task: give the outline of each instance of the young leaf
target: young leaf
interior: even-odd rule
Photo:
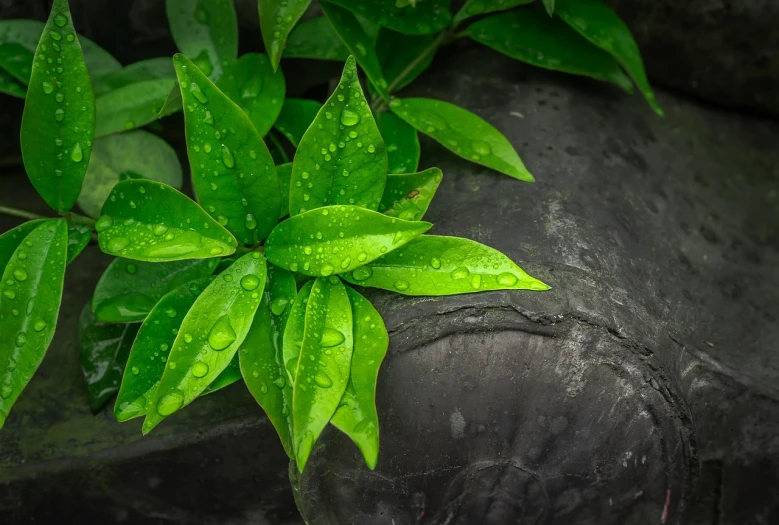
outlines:
[[[94,83],[95,93],[97,97],[127,86],[141,82],[153,80],[168,79],[172,81],[170,84],[172,86],[176,78],[172,63],[169,57],[158,57],[139,61],[125,67],[120,70],[107,74]]]
[[[97,218],[100,214],[102,207],[114,186],[119,182],[122,173],[131,172],[139,175],[143,178],[160,182],[176,188],[182,188],[182,169],[176,153],[164,140],[153,134],[143,130],[105,136],[94,141],[92,154],[81,192],[78,199],[78,205],[87,215]]]
[[[307,304],[315,281],[311,280],[303,284],[296,296],[292,305],[283,331],[282,348],[282,361],[290,386],[294,385],[301,345],[303,344],[304,334],[306,323]],[[312,311],[312,320],[323,319],[322,315],[318,316]]]
[[[37,191],[53,209],[60,213],[69,210],[77,200],[89,161],[95,124],[95,104],[91,81],[84,63],[84,58],[72,22],[67,0],[54,0],[50,16],[36,51],[22,119],[21,136],[22,157],[28,177]]]
[[[511,143],[496,129],[480,117],[458,106],[443,101],[423,98],[402,99],[394,98],[390,104],[392,111],[402,119],[423,133],[429,136],[457,155],[476,163],[483,165],[520,180],[533,182],[534,178],[527,170]]]
[[[247,53],[236,62],[226,68],[217,85],[234,103],[241,107],[248,116],[258,132],[262,136],[268,133],[276,120],[281,110],[285,94],[285,81],[281,71],[274,71],[266,54]]]
[[[45,219],[37,219],[35,220],[27,221],[12,229],[7,231],[0,236],[0,273],[4,270],[16,250],[28,234],[45,222]]]
[[[276,129],[282,133],[295,147],[299,146],[300,141],[316,117],[322,106],[319,102],[307,99],[302,99],[288,98],[284,102],[281,112],[274,125]]]
[[[352,357],[350,379],[337,410],[331,419],[331,423],[351,438],[361,451],[368,467],[373,471],[378,460],[379,442],[379,425],[375,402],[376,383],[379,369],[388,349],[389,336],[381,316],[366,298],[350,288],[346,287],[352,310],[354,347]]]
[[[554,13],[555,5],[555,0],[542,0],[544,6],[549,16],[552,17]]]
[[[354,14],[345,8],[326,2],[322,2],[321,7],[332,24],[338,35],[363,69],[371,82],[382,98],[388,99],[387,87],[373,43]]]
[[[418,168],[421,153],[419,139],[416,129],[392,113],[382,113],[377,116],[379,129],[386,145],[388,158],[388,173],[393,174],[415,172]]]
[[[430,229],[432,225],[426,222],[411,222],[389,217],[376,212],[355,206],[329,206],[294,216],[279,224],[270,235],[265,246],[268,259],[281,268],[311,276],[326,276],[348,272],[400,247]]]
[[[324,60],[333,60],[341,62],[345,61],[349,55],[349,50],[346,48],[327,17],[322,16],[298,24],[289,35],[283,57],[288,58],[304,58]]]
[[[229,255],[234,252],[237,244],[232,235],[213,219],[193,201],[173,188],[157,182],[139,179],[122,181],[115,186],[103,207],[102,214],[95,225],[101,250],[112,255],[144,261],[167,261],[185,259],[195,259]]]
[[[275,0],[259,0],[258,5],[261,30],[264,43],[274,69],[278,68],[288,35],[297,22],[309,7],[311,0],[286,0],[282,2]]]
[[[421,172],[404,174],[392,174],[388,176],[386,188],[379,211],[389,216],[411,221],[419,221],[425,213],[442,179],[441,169],[435,168],[430,168]]]
[[[247,115],[212,83],[203,74],[189,59],[180,54],[173,57],[185,108],[185,130],[193,184],[201,205],[244,244],[253,244],[264,239],[277,222],[280,209],[280,189],[273,161],[267,147]]]
[[[114,411],[117,421],[125,421],[145,414],[159,382],[163,374],[170,350],[180,329],[184,317],[202,291],[210,283],[210,278],[202,278],[181,285],[163,296],[151,310],[141,326],[132,346],[116,401]]]
[[[419,1],[413,6],[404,6],[401,2],[384,0],[330,0],[334,3],[339,5],[380,25],[408,35],[433,34],[449,26],[452,21],[452,16],[449,6],[450,0],[429,0]]]
[[[613,83],[629,93],[633,90],[632,84],[616,62],[609,54],[590,44],[583,38],[558,18],[551,18],[540,8],[529,7],[488,17],[481,20],[468,27],[465,32],[470,38],[512,58],[543,68],[591,77],[597,80]]]
[[[558,0],[555,7],[555,14],[563,20],[590,42],[612,55],[617,62],[624,68],[641,91],[652,108],[658,115],[663,116],[663,112],[657,103],[646,75],[638,47],[628,27],[611,8],[600,0]]]
[[[385,146],[360,86],[354,58],[350,57],[346,62],[340,84],[319,112],[301,140],[294,159],[290,190],[290,214],[295,215],[303,211],[334,204],[352,204],[375,210],[380,202],[386,179],[387,167],[387,155]]]
[[[26,86],[29,82],[34,56],[34,49],[29,49],[20,44],[13,42],[4,42],[0,41],[0,68],[11,75],[14,79]]]
[[[156,120],[159,109],[164,103],[174,82],[168,78],[143,81],[127,85],[99,97],[96,101],[97,118],[95,132],[95,137],[101,137],[109,134],[138,128]]]
[[[26,98],[27,88],[15,80],[14,80],[12,76],[4,70],[0,69],[0,93],[8,94],[8,95],[23,99]]]
[[[521,289],[540,291],[550,289],[547,285],[527,274],[505,255],[494,249],[471,240],[455,237],[433,236],[421,236],[404,246],[342,277],[348,281],[361,286],[385,289],[405,295],[420,296],[437,296],[470,293],[490,290]]]
[[[115,259],[104,272],[96,287],[92,302],[93,311],[97,319],[103,322],[122,323],[142,321],[163,296],[180,286],[195,280],[205,278],[212,274],[219,263],[219,259],[188,260],[162,263],[137,262],[124,259]]]
[[[45,221],[32,231],[16,249],[4,270],[0,284],[0,340],[3,344],[0,348],[0,429],[4,423],[12,406],[40,364],[53,337],[61,301],[67,254],[67,224],[63,219]]]
[[[83,225],[77,224],[68,224],[68,231],[67,258],[67,264],[70,264],[87,246],[91,238],[91,229]]]
[[[423,35],[417,36],[405,35],[382,27],[378,35],[376,45],[376,52],[387,82],[393,92],[401,89],[410,83],[429,67],[432,62],[437,48],[432,45],[434,40],[433,35]],[[407,71],[413,63],[417,64]]]
[[[95,317],[88,303],[82,310],[79,322],[79,337],[81,366],[87,386],[92,411],[96,413],[101,409],[108,399],[118,391],[125,365],[139,327],[138,323],[116,324],[108,324],[100,323]]]
[[[276,168],[279,179],[281,192],[281,205],[280,218],[284,217],[289,214],[289,198],[290,184],[292,169],[292,163],[278,165]]]
[[[232,0],[166,0],[166,11],[172,34],[177,47],[183,54],[202,60],[201,69],[209,69],[208,76],[212,79],[218,79],[222,74],[224,68],[237,60],[238,48],[238,28],[235,8]]]
[[[454,26],[458,25],[464,20],[470,17],[482,14],[509,9],[521,5],[532,3],[535,0],[492,0],[488,1],[480,0],[468,0],[458,12],[454,18]],[[551,0],[543,0],[545,5]]]
[[[245,255],[218,276],[199,296],[185,317],[171,350],[165,370],[148,409],[143,426],[143,434],[147,433],[166,417],[187,405],[197,398],[229,364],[247,334],[264,290],[267,272],[265,260],[260,253],[255,251]]]
[[[241,373],[248,388],[267,415],[277,432],[287,455],[293,458],[292,433],[289,421],[289,414],[292,404],[292,391],[282,360],[283,337],[285,325],[297,293],[294,277],[287,271],[271,266],[268,269],[268,280],[262,301],[256,313],[250,329],[239,351]]]
[[[305,326],[293,387],[292,408],[292,418],[295,456],[299,472],[303,471],[314,444],[338,407],[349,380],[353,343],[353,323],[351,306],[344,286],[339,279],[318,278],[313,285],[307,304]]]

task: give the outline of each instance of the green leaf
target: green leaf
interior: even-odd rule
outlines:
[[[309,209],[336,204],[352,204],[375,210],[380,202],[386,179],[387,167],[387,155],[385,146],[361,88],[354,59],[350,57],[347,61],[338,87],[319,112],[301,140],[294,159],[290,190],[290,214],[295,215]]]
[[[379,211],[389,216],[411,221],[419,221],[426,212],[431,201],[442,179],[442,171],[437,168],[430,168],[421,172],[404,174],[392,174],[388,176],[386,188]]]
[[[4,42],[0,41],[0,68],[11,75],[14,79],[26,86],[29,83],[34,56],[34,48],[30,49],[16,42]]]
[[[284,328],[282,342],[282,362],[287,375],[288,382],[291,387],[294,383],[301,346],[303,342],[306,323],[307,304],[315,281],[311,280],[302,285],[293,302]],[[320,320],[324,318],[324,313],[318,316],[312,310],[312,319]]]
[[[146,81],[164,79],[169,79],[175,82],[176,76],[170,57],[158,57],[139,61],[125,67],[118,71],[113,72],[102,77],[94,83],[95,93],[98,97],[126,86]]]
[[[200,397],[213,393],[237,382],[242,379],[238,355],[236,354],[227,366],[205,389],[200,395]]]
[[[125,259],[115,259],[104,272],[96,287],[92,302],[93,311],[98,321],[120,323],[143,321],[161,298],[166,294],[180,286],[211,275],[219,262],[218,258],[189,260],[160,263],[137,262]]]
[[[417,36],[405,35],[382,27],[378,35],[376,46],[376,51],[391,92],[399,90],[408,85],[429,67],[433,60],[437,47],[433,44],[434,40],[433,35],[423,35]],[[412,64],[417,64],[409,69]]]
[[[246,53],[235,63],[226,68],[217,85],[223,93],[244,110],[260,135],[263,136],[269,132],[281,111],[285,94],[285,84],[284,77],[281,71],[274,71],[266,54]]]
[[[126,258],[153,262],[205,258],[229,255],[235,251],[237,244],[234,237],[193,201],[173,188],[157,182],[137,179],[118,182],[103,206],[102,214],[95,225],[101,250],[109,254]]]
[[[113,133],[139,128],[156,120],[160,109],[163,105],[174,83],[171,79],[167,78],[148,80],[127,85],[97,98],[96,103],[97,118],[95,132],[95,137],[101,137]]]
[[[281,112],[274,125],[276,129],[282,133],[295,147],[298,147],[300,142],[306,131],[313,122],[322,106],[319,102],[307,99],[302,99],[288,98],[284,102]]]
[[[468,27],[465,32],[470,38],[512,58],[543,68],[589,77],[599,80],[613,83],[629,93],[633,90],[632,84],[614,59],[605,52],[590,44],[583,38],[558,18],[551,18],[540,8],[529,7],[488,17],[481,20]]]
[[[382,113],[377,116],[378,126],[387,148],[388,162],[388,173],[392,174],[413,172],[417,170],[421,153],[419,139],[416,129],[392,113]]]
[[[420,98],[399,99],[395,97],[390,104],[392,111],[402,119],[423,133],[429,136],[457,155],[476,163],[483,165],[520,180],[533,182],[534,178],[527,170],[511,143],[496,129],[480,117],[458,106],[439,100]]]
[[[292,404],[292,388],[287,376],[282,359],[284,329],[297,292],[294,276],[282,269],[271,266],[268,269],[268,280],[262,302],[257,310],[250,329],[239,351],[239,357],[242,376],[251,393],[265,412],[276,430],[288,456],[293,457],[292,430],[288,419]]]
[[[542,0],[544,6],[549,16],[552,17],[554,13],[555,5],[555,0]]]
[[[281,268],[311,276],[327,276],[350,271],[396,249],[430,229],[432,225],[426,222],[413,222],[392,218],[376,212],[355,206],[331,206],[309,211],[280,223],[272,232],[265,245],[268,259]]]
[[[414,239],[405,246],[343,276],[348,281],[361,286],[379,288],[406,295],[419,296],[439,296],[507,289],[522,289],[540,291],[550,289],[547,285],[527,274],[504,254],[488,246],[464,238],[426,235]]]
[[[292,171],[292,163],[287,163],[276,166],[276,168],[279,179],[281,191],[281,205],[280,218],[284,217],[289,214],[289,199],[290,183]]]
[[[345,61],[349,55],[349,51],[343,43],[330,22],[324,15],[298,24],[289,35],[283,54],[284,58],[304,58],[324,60],[333,60],[341,62]]]
[[[322,1],[321,7],[333,26],[336,32],[360,65],[382,98],[388,99],[387,83],[384,78],[378,58],[371,39],[366,33],[356,16],[348,10],[337,5]]]
[[[600,0],[557,0],[555,14],[562,19],[587,40],[610,54],[626,71],[641,91],[652,108],[658,115],[663,116],[663,111],[657,103],[646,75],[638,47],[628,27],[611,8]]]
[[[147,433],[166,417],[187,405],[197,398],[229,364],[247,334],[263,293],[267,272],[265,260],[259,252],[252,252],[243,256],[215,279],[197,299],[185,317],[171,350],[166,367],[148,410],[143,426],[143,434]]]
[[[4,93],[14,97],[24,99],[26,96],[27,90],[25,86],[14,80],[12,76],[4,70],[0,69],[0,93]]]
[[[351,306],[344,286],[339,279],[318,278],[313,284],[306,308],[305,327],[294,379],[292,401],[292,417],[294,448],[298,469],[302,472],[315,443],[335,412],[348,383],[353,347],[353,323]]]
[[[238,48],[238,23],[233,0],[166,0],[166,11],[172,34],[177,47],[182,53],[191,57],[198,57],[210,68],[209,77],[215,80],[222,75],[223,69],[237,60]],[[202,70],[205,64],[200,64]]]
[[[32,231],[16,249],[4,270],[0,284],[0,341],[4,341],[0,348],[0,429],[4,423],[12,406],[40,364],[54,334],[61,301],[67,254],[67,224],[63,219],[45,221]]]
[[[28,234],[44,223],[46,219],[37,219],[35,220],[27,221],[12,229],[7,231],[0,236],[0,273],[6,266],[11,259],[15,251]]]
[[[179,54],[174,59],[185,108],[185,128],[193,185],[201,205],[242,242],[251,245],[264,239],[278,220],[281,205],[279,183],[271,155],[248,116],[233,102],[206,78],[190,60]]]
[[[379,425],[375,402],[376,383],[379,369],[388,349],[389,336],[381,316],[366,298],[350,288],[346,287],[352,310],[354,345],[349,382],[337,409],[330,422],[351,438],[361,451],[368,467],[373,471],[378,460],[379,442]]]
[[[92,154],[81,192],[78,199],[78,204],[87,215],[95,218],[99,216],[103,205],[113,188],[121,179],[121,173],[131,172],[139,175],[146,179],[158,181],[179,189],[182,184],[182,169],[176,153],[164,140],[153,134],[142,130],[128,132],[102,137],[94,141]]]
[[[181,90],[178,81],[176,81],[167,96],[162,106],[159,110],[157,116],[158,119],[174,114],[182,110],[182,103],[183,105]]]
[[[84,58],[72,24],[67,0],[54,0],[51,13],[36,51],[21,127],[21,147],[24,164],[28,177],[37,191],[54,210],[61,213],[69,210],[77,200],[89,161],[95,124],[95,104],[91,81],[84,63]]]
[[[126,324],[110,324],[100,323],[94,316],[89,303],[82,310],[79,322],[79,337],[81,366],[87,386],[90,402],[90,406],[93,412],[99,411],[110,397],[118,391],[123,372],[134,340],[140,325],[136,323]]]
[[[70,264],[86,247],[91,239],[92,230],[84,225],[76,224],[69,224],[68,227],[67,263]]]
[[[330,0],[334,3],[339,5],[380,25],[408,35],[433,34],[449,26],[453,20],[449,6],[450,0],[430,0],[418,1],[415,6],[403,6],[400,2],[389,0]]]
[[[288,35],[297,22],[309,7],[311,0],[286,0],[282,2],[275,0],[258,0],[258,5],[261,30],[264,43],[274,69],[278,68]]]
[[[454,26],[458,25],[464,20],[473,16],[509,9],[521,5],[532,3],[535,0],[468,0],[458,12],[454,18]],[[543,0],[545,5],[551,0]]]
[[[201,278],[181,285],[164,295],[149,312],[138,332],[129,355],[114,409],[116,419],[122,422],[145,414],[163,374],[170,350],[180,329],[184,317],[200,294],[210,281],[210,278]]]

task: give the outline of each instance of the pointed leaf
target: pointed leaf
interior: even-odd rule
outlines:
[[[354,58],[350,57],[347,61],[339,85],[320,111],[300,142],[294,161],[290,190],[290,213],[295,216],[303,211],[334,204],[352,204],[375,210],[380,202],[386,179],[387,167],[387,155],[385,146],[364,96],[357,74]]]
[[[86,247],[91,239],[92,232],[91,229],[83,225],[77,224],[69,224],[68,227],[67,263],[70,264]]]
[[[421,172],[404,174],[393,174],[388,176],[386,188],[379,211],[389,216],[411,221],[419,221],[424,215],[442,179],[441,169],[435,168],[430,168]]]
[[[295,147],[299,146],[300,141],[316,117],[322,106],[319,102],[313,100],[289,98],[284,101],[282,110],[274,125]]]
[[[3,272],[0,288],[0,339],[3,343],[0,347],[0,429],[5,421],[11,408],[40,364],[53,337],[61,301],[67,254],[67,224],[63,219],[45,221],[25,237],[24,241],[17,247]]]
[[[547,285],[527,274],[505,255],[491,247],[463,238],[426,235],[416,238],[403,247],[352,272],[343,276],[345,280],[361,286],[379,288],[406,295],[421,296],[438,296],[507,289],[522,289],[540,291],[550,289]]]
[[[278,68],[288,35],[297,22],[309,7],[311,0],[286,0],[282,2],[275,0],[258,0],[258,5],[261,30],[264,43],[274,69]]]
[[[554,13],[555,5],[555,0],[542,0],[544,6],[549,16],[552,17]]]
[[[220,259],[213,259],[190,260],[161,263],[138,262],[125,259],[115,259],[108,267],[97,284],[92,302],[93,311],[98,321],[120,323],[142,321],[163,296],[180,286],[211,275],[218,264]]]
[[[330,422],[351,438],[361,451],[368,467],[373,470],[377,463],[379,447],[379,423],[375,403],[376,384],[379,369],[388,349],[389,336],[381,316],[369,301],[347,286],[346,291],[351,303],[353,322],[353,337],[354,345],[349,382],[336,412]]]
[[[392,113],[383,113],[378,116],[378,125],[387,148],[388,162],[388,173],[393,174],[415,172],[418,168],[421,153],[419,139],[416,129]]]
[[[264,239],[277,222],[280,209],[280,189],[273,161],[267,147],[247,115],[212,83],[202,73],[189,59],[179,54],[173,58],[181,88],[185,109],[185,128],[193,185],[201,205],[244,244],[254,244]]]
[[[341,62],[345,61],[349,55],[349,51],[343,43],[330,22],[325,15],[297,24],[290,34],[283,54],[284,58],[304,58],[324,60],[333,60]]]
[[[262,137],[269,132],[282,109],[285,93],[285,84],[284,77],[281,71],[274,71],[266,54],[247,53],[236,62],[226,68],[217,85],[234,103],[241,107],[248,116],[258,132]]]
[[[173,188],[157,182],[140,179],[120,181],[114,188],[103,207],[102,214],[95,225],[101,250],[109,254],[144,261],[165,261],[225,256],[234,252],[237,244],[232,235],[208,215],[193,201]]]
[[[0,92],[18,98],[24,99],[26,96],[27,88],[17,81],[8,73],[0,68]]]
[[[95,137],[101,137],[113,133],[139,128],[156,120],[160,108],[164,103],[174,83],[171,79],[164,78],[142,81],[124,86],[99,97],[96,101],[97,121],[96,119]]]
[[[646,75],[638,47],[628,27],[611,8],[600,0],[558,0],[554,13],[590,42],[612,55],[616,60],[626,71],[639,88],[652,108],[658,115],[663,116],[663,111],[657,103]]]
[[[198,298],[185,317],[171,350],[165,370],[147,412],[142,431],[147,433],[166,417],[172,414],[196,399],[230,363],[247,334],[264,290],[267,272],[265,260],[259,252],[252,252],[245,255],[214,279]]]
[[[100,323],[95,317],[88,303],[82,310],[79,323],[79,337],[81,364],[90,400],[90,406],[93,412],[98,412],[110,397],[114,395],[118,390],[127,359],[140,325],[136,323],[118,324],[110,324]]]
[[[348,10],[337,5],[322,1],[321,6],[336,32],[360,65],[382,98],[388,99],[387,83],[384,78],[378,58],[371,39],[366,33],[356,16]]]
[[[240,368],[239,358],[237,354],[236,354],[227,366],[205,389],[200,395],[200,397],[213,393],[237,382],[242,379]]]
[[[288,163],[277,166],[276,168],[279,179],[281,191],[281,205],[280,218],[284,217],[289,214],[289,199],[290,183],[292,171],[292,163]]]
[[[117,71],[105,75],[95,82],[95,94],[97,97],[127,86],[141,82],[153,80],[168,79],[172,81],[170,84],[172,86],[176,78],[171,59],[168,57],[159,57],[139,61],[129,65]]]
[[[630,94],[633,89],[633,85],[614,59],[607,53],[589,43],[557,17],[551,18],[539,7],[529,7],[485,18],[468,27],[465,32],[470,38],[512,58],[543,68],[589,77],[615,84]]]
[[[287,271],[271,266],[268,269],[268,281],[263,296],[263,300],[256,313],[250,329],[239,352],[241,372],[247,387],[267,415],[277,432],[287,454],[293,458],[292,434],[289,416],[292,404],[292,388],[287,376],[282,359],[284,328],[297,293],[294,277]]]
[[[37,219],[35,220],[27,221],[12,229],[7,231],[0,236],[0,273],[4,270],[16,250],[28,234],[44,223],[46,219]]]
[[[428,68],[434,58],[437,46],[433,44],[434,40],[433,35],[422,35],[418,36],[406,35],[384,28],[382,28],[378,35],[376,46],[376,51],[383,70],[385,78],[389,85],[392,92],[398,91],[409,84]],[[417,60],[416,66],[407,72],[407,68]]]
[[[309,211],[280,223],[269,236],[265,246],[268,259],[281,268],[311,276],[327,276],[350,271],[404,245],[412,239],[428,230],[432,225],[426,222],[412,222],[393,218],[355,206],[330,206]]]
[[[307,305],[315,280],[311,280],[303,284],[296,296],[289,313],[284,329],[282,343],[282,360],[290,386],[294,385],[301,345],[303,344],[306,320]],[[315,321],[319,324],[324,322],[324,314],[315,316],[313,310],[309,325]]]
[[[457,25],[467,18],[478,15],[493,12],[505,10],[521,5],[532,3],[535,0],[468,0],[458,12],[454,18],[454,25]],[[545,4],[550,0],[543,0]]]
[[[84,58],[72,22],[67,0],[54,0],[51,13],[36,51],[22,121],[21,138],[22,157],[30,181],[49,206],[60,213],[70,209],[77,199],[89,161],[95,124],[95,104],[91,81],[84,63]]]
[[[480,117],[458,106],[443,101],[423,98],[402,99],[394,98],[390,104],[393,112],[418,130],[432,138],[454,153],[472,162],[486,166],[520,180],[533,182],[534,178],[527,170],[511,143],[496,129]]]
[[[453,20],[449,6],[450,0],[431,0],[417,1],[416,5],[405,5],[400,2],[389,0],[330,0],[334,3],[339,5],[380,25],[408,35],[433,34],[449,26]]]

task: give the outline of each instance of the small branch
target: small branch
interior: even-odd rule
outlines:
[[[451,30],[448,29],[441,32],[430,44],[427,48],[426,48],[412,61],[408,65],[388,86],[387,91],[391,94],[425,59],[439,47],[445,43],[451,36]]]
[[[4,206],[0,206],[0,213],[10,216],[24,219],[29,220],[44,219],[49,218],[38,214],[24,210],[19,209],[11,207]]]
[[[75,224],[80,224],[88,227],[94,230],[96,221],[94,219],[71,212],[66,212],[64,215],[67,220]]]
[[[267,134],[267,135],[272,143],[276,147],[285,163],[291,162],[288,156],[281,143],[272,131]]]

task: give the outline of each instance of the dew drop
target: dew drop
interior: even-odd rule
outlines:
[[[227,315],[224,315],[219,318],[213,326],[208,336],[208,343],[214,350],[219,351],[223,350],[236,340],[236,334]]]
[[[193,364],[191,371],[194,377],[201,378],[208,374],[209,368],[208,364],[201,361],[198,361]]]
[[[481,285],[481,276],[479,275],[474,275],[471,279],[471,286],[475,289],[479,289]]]
[[[9,382],[5,382],[0,389],[0,396],[4,399],[9,399],[13,391],[13,385]],[[4,414],[0,419],[0,425],[4,420]]]
[[[397,280],[393,285],[396,290],[400,291],[404,291],[408,289],[410,285],[408,281],[402,280]]]
[[[60,41],[62,38],[62,34],[57,31],[51,31],[49,34],[51,39],[55,41]]]
[[[433,257],[430,262],[430,266],[434,269],[440,269],[441,267],[441,261],[437,258]]]
[[[286,385],[286,382],[285,377],[281,376],[279,377],[273,381],[273,384],[277,387],[281,389],[282,388]]]
[[[245,227],[250,230],[254,230],[257,226],[257,222],[252,214],[247,214],[245,220]]]
[[[471,146],[475,153],[479,155],[489,155],[491,152],[490,146],[485,142],[476,140],[471,143]]]
[[[463,279],[467,277],[470,273],[468,269],[464,267],[459,267],[454,270],[450,274],[453,279]]]
[[[367,266],[363,266],[356,269],[352,272],[352,276],[355,281],[362,281],[366,280],[371,277],[373,272],[371,268]]]
[[[351,263],[351,258],[349,257],[347,257],[341,261],[341,268],[344,269],[348,268]]]
[[[159,415],[164,417],[172,414],[178,410],[183,406],[184,398],[182,391],[174,390],[169,393],[161,397],[157,404],[156,409]]]
[[[168,231],[168,227],[162,224],[158,224],[153,227],[153,231],[154,235],[159,236],[163,235],[164,234]]]
[[[135,264],[129,263],[126,267],[126,269],[127,273],[132,274],[138,273],[137,272],[137,267]]]
[[[260,284],[260,280],[257,276],[253,275],[246,275],[241,279],[240,283],[242,288],[247,291],[251,291],[256,289]]]
[[[322,336],[320,341],[320,345],[325,348],[333,347],[342,343],[345,339],[344,334],[337,330],[329,327],[325,327],[323,331]]]
[[[314,380],[317,385],[322,388],[328,388],[332,386],[333,382],[331,378],[324,373],[320,373],[315,376]]]
[[[325,263],[321,268],[321,275],[326,277],[327,276],[331,275],[334,271],[335,270],[334,266],[328,263]]]
[[[108,241],[108,248],[109,252],[118,252],[122,250],[127,247],[130,243],[129,239],[120,235],[119,237],[115,237]]]
[[[15,342],[16,346],[18,347],[22,347],[26,344],[27,340],[27,334],[23,332],[19,332],[16,337]]]
[[[342,111],[340,119],[341,123],[345,126],[352,127],[360,122],[360,115],[355,111],[345,107]]]
[[[57,27],[62,27],[66,25],[68,21],[67,17],[61,14],[59,14],[54,17],[54,22]]]
[[[76,143],[72,150],[70,155],[71,159],[73,162],[80,163],[83,159],[83,152],[80,143]]]
[[[13,271],[13,277],[18,281],[24,281],[26,280],[28,276],[26,271],[22,268],[18,268]]]
[[[62,108],[58,108],[55,112],[55,119],[56,121],[61,122],[64,120],[65,112]]]
[[[276,297],[271,303],[271,311],[274,315],[278,316],[282,314],[285,310],[289,302],[287,298],[283,297]]]
[[[514,286],[518,282],[518,278],[515,275],[508,272],[505,272],[498,275],[497,280],[498,283],[503,286]]]
[[[105,231],[109,229],[113,226],[113,218],[109,215],[103,215],[97,220],[95,224],[95,228],[98,233]]]
[[[11,290],[4,290],[3,295],[8,298],[10,299],[14,299],[16,296],[15,292]]]
[[[140,372],[139,368],[137,366],[133,366],[131,369],[132,374],[134,375],[138,375]]]
[[[203,104],[207,103],[207,98],[203,92],[199,85],[194,82],[190,84],[189,89],[190,92],[197,101]]]
[[[51,83],[44,81],[42,84],[43,90],[45,94],[51,94],[53,91],[53,86]]]
[[[47,325],[46,321],[42,320],[38,320],[34,323],[33,327],[34,331],[39,332],[43,331],[46,327]]]
[[[222,159],[225,166],[229,168],[234,168],[235,164],[234,158],[227,145],[223,144],[221,145],[222,152]]]
[[[176,317],[177,313],[175,309],[171,307],[172,308],[168,308],[165,310],[165,314],[170,318],[172,318]]]

